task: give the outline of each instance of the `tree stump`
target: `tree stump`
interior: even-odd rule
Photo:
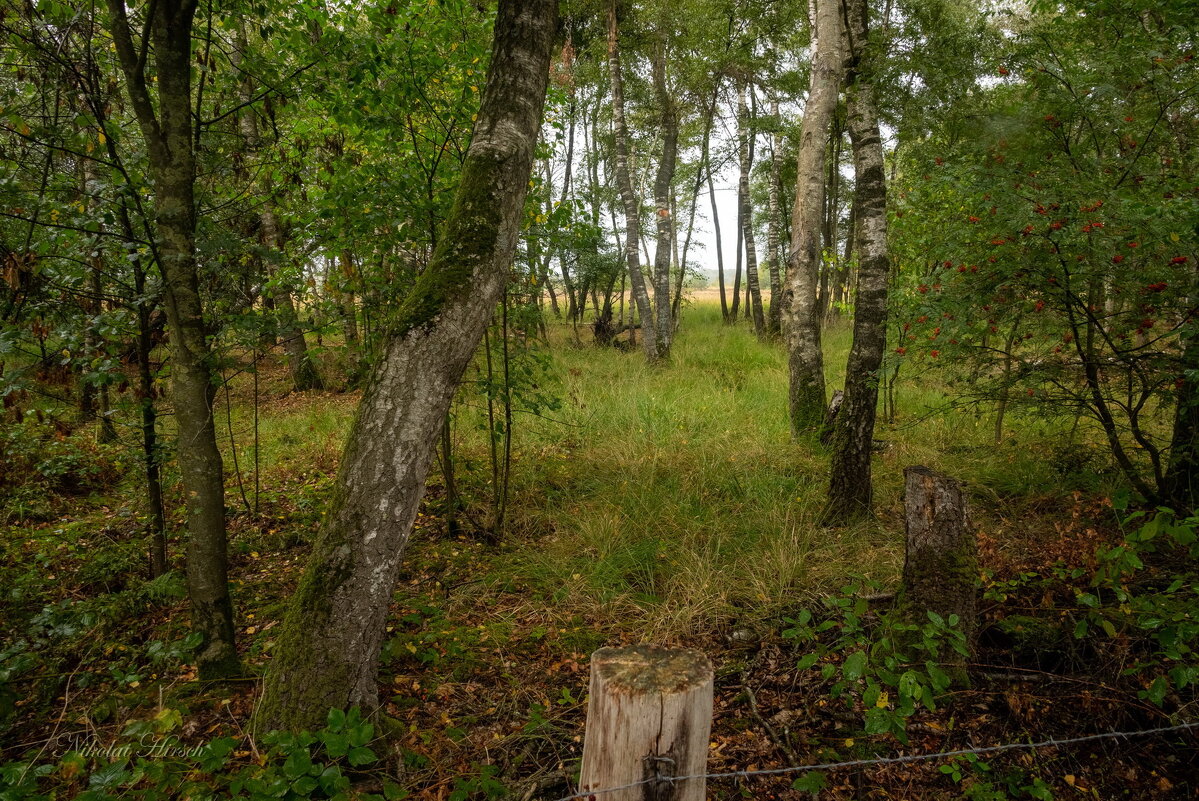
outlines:
[[[704,801],[707,782],[701,778],[672,782],[669,778],[705,774],[712,713],[714,674],[710,660],[700,651],[646,645],[600,649],[592,655],[590,693],[579,792],[594,792],[605,801]],[[646,781],[635,787],[599,795],[600,791]]]
[[[905,468],[905,517],[906,543],[900,611],[906,622],[922,625],[928,622],[928,611],[934,612],[948,621],[951,615],[957,616],[968,647],[972,652],[977,628],[976,607],[978,564],[977,542],[970,522],[966,500],[960,482],[922,466]],[[941,660],[956,668],[952,673],[958,683],[965,683],[965,657],[947,648],[941,652]]]

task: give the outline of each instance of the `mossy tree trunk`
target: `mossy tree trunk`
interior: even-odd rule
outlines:
[[[216,440],[213,405],[216,382],[200,294],[195,248],[196,214],[194,194],[195,170],[193,115],[191,108],[192,30],[197,0],[160,0],[146,9],[151,16],[146,27],[151,42],[134,44],[124,0],[107,0],[111,31],[129,96],[147,147],[154,191],[155,251],[164,282],[165,309],[170,330],[172,400],[178,435],[178,453],[187,504],[187,577],[193,629],[202,635],[196,656],[200,679],[217,679],[240,674],[240,664],[235,645],[227,572],[223,464]],[[150,93],[145,61],[139,56],[150,44],[154,62],[156,104]]]
[[[871,75],[873,52],[869,49],[866,0],[850,0],[848,7],[848,39],[851,64],[847,82],[848,122],[855,167],[855,207],[857,211],[857,229],[849,234],[858,238],[859,274],[855,303],[853,340],[847,364],[844,401],[834,429],[828,502],[823,516],[826,523],[844,523],[872,513],[871,459],[882,362],[886,343],[887,294],[890,266],[887,247],[886,195],[883,150]]]
[[[825,412],[825,386],[817,296],[817,287],[821,262],[821,246],[825,183],[825,148],[842,74],[840,4],[831,0],[817,0],[815,15],[816,42],[809,93],[801,127],[795,200],[792,211],[792,241],[787,278],[782,299],[783,329],[788,351],[790,417],[793,436],[820,428]]]
[[[977,629],[977,610],[978,561],[977,542],[960,482],[921,466],[905,468],[905,519],[906,547],[899,607],[901,618],[912,624],[923,625],[929,621],[928,612],[935,612],[947,622],[955,615],[968,647],[972,650]],[[965,663],[970,660],[946,647],[941,654],[942,661],[957,668],[955,678],[961,683],[965,681]]]
[[[424,488],[427,472],[453,396],[501,296],[516,247],[544,101],[557,14],[557,0],[501,0],[498,10],[488,79],[454,205],[434,255],[388,329],[349,436],[329,511],[280,633],[254,726],[260,731],[278,728],[295,730],[320,726],[330,708],[377,707],[377,661],[396,576]]]

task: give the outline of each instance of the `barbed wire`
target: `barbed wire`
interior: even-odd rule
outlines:
[[[614,787],[579,792],[560,798],[555,801],[573,801],[635,788],[648,784],[666,782],[671,784],[698,779],[747,778],[757,776],[781,775],[791,773],[834,770],[842,768],[909,763],[971,755],[991,754],[1015,750],[1065,746],[1107,739],[1123,739],[1188,730],[1199,729],[1199,721],[1175,725],[1134,731],[1116,731],[1063,739],[1052,739],[1029,743],[1014,743],[925,754],[917,754],[894,757],[884,757],[778,768],[688,775],[675,777],[664,775]]]

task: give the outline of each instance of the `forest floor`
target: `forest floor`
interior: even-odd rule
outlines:
[[[996,444],[992,409],[945,406],[945,389],[936,372],[901,376],[897,417],[878,426],[883,446],[875,462],[877,520],[846,529],[824,529],[813,524],[826,487],[827,454],[790,438],[785,413],[786,363],[779,346],[759,343],[744,326],[725,327],[710,304],[687,309],[670,368],[648,369],[639,353],[576,344],[569,326],[551,325],[550,345],[513,354],[515,412],[507,524],[497,545],[476,534],[491,514],[493,489],[483,376],[473,371],[454,408],[454,472],[465,506],[460,534],[446,530],[444,481],[436,473],[404,559],[380,669],[384,708],[399,724],[377,769],[354,771],[358,789],[377,792],[384,774],[421,799],[558,798],[569,794],[581,751],[590,653],[598,646],[651,641],[702,648],[717,666],[710,771],[723,772],[898,756],[1164,726],[1188,717],[1185,696],[1150,704],[1144,677],[1124,675],[1139,646],[1124,633],[1099,641],[1078,638],[1079,592],[1095,569],[1095,549],[1125,537],[1110,500],[1119,483],[1098,448],[1072,422],[1016,417]],[[283,365],[267,362],[255,387],[248,374],[233,378],[220,410],[229,477],[230,555],[239,637],[250,679],[203,687],[178,656],[188,621],[177,578],[145,583],[136,469],[131,457],[113,457],[108,485],[5,512],[3,580],[8,591],[0,680],[14,689],[7,714],[0,705],[0,792],[6,762],[56,765],[42,781],[65,797],[95,785],[103,754],[78,770],[64,768],[63,755],[84,743],[116,743],[149,720],[190,745],[230,736],[238,743],[232,757],[251,766],[267,761],[246,732],[262,669],[321,517],[358,396],[355,392],[288,393]],[[983,560],[982,632],[969,686],[950,691],[906,719],[906,744],[892,734],[863,735],[861,701],[837,698],[819,669],[797,669],[806,647],[788,634],[804,608],[826,615],[833,601],[894,588],[903,559],[902,469],[921,463],[967,481]],[[1005,752],[994,756],[831,770],[822,799],[1038,798],[1194,798],[1199,789],[1194,733]],[[712,781],[711,798],[797,798],[794,775]],[[849,332],[834,325],[826,335],[830,386],[840,386]],[[172,531],[180,531],[181,512],[176,489],[171,493]],[[885,610],[859,602],[867,625]],[[182,540],[171,538],[175,566],[182,566]],[[835,666],[844,655],[832,651],[820,661]]]

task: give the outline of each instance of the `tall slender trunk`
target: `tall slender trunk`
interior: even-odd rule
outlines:
[[[744,252],[743,246],[745,230],[743,220],[744,211],[738,201],[735,246],[735,267],[732,291],[733,296],[727,323],[736,323],[741,307],[741,282]]]
[[[157,260],[164,279],[165,308],[171,330],[172,394],[178,437],[178,455],[187,502],[188,542],[187,573],[193,629],[202,636],[196,653],[200,679],[220,679],[241,673],[235,643],[227,573],[225,517],[222,458],[217,444],[213,410],[215,375],[200,295],[195,249],[196,213],[194,194],[195,170],[191,100],[191,35],[197,0],[157,0],[149,27],[155,65],[157,104],[153,102],[142,62],[132,36],[124,0],[108,0],[112,35],[130,98],[147,148],[153,185]]]
[[[332,502],[282,627],[255,721],[256,730],[316,728],[322,724],[330,708],[378,706],[377,663],[397,574],[423,491],[433,452],[454,394],[500,300],[515,251],[544,102],[557,14],[557,0],[501,0],[497,12],[489,73],[453,207],[436,250],[384,336],[380,360],[368,382],[344,452]]]
[[[779,263],[779,257],[782,223],[780,203],[781,184],[779,151],[781,146],[781,137],[777,129],[779,122],[779,103],[772,99],[771,108],[772,123],[776,128],[771,137],[771,170],[769,190],[769,221],[767,239],[767,266],[770,282],[771,298],[767,313],[766,324],[767,336],[778,337],[781,326],[781,311],[780,296],[782,290]]]
[[[143,470],[146,486],[149,545],[149,574],[151,579],[161,576],[169,570],[167,547],[165,512],[161,479],[159,438],[156,426],[157,414],[155,381],[151,359],[154,345],[151,318],[160,298],[148,294],[147,277],[129,209],[128,187],[123,187],[117,198],[118,221],[125,241],[133,277],[133,297],[131,301],[137,322],[135,349],[138,371],[138,388],[136,392],[140,407]],[[100,130],[105,126],[105,104],[98,98],[92,98],[92,105]],[[114,141],[107,138],[105,143],[110,162],[121,163]]]
[[[712,172],[709,168],[707,179],[713,223],[716,251],[718,286],[721,306],[722,318],[725,322],[729,322],[730,314],[729,305],[727,300],[724,268],[723,253],[718,208],[715,192]]]
[[[334,284],[334,296],[341,316],[346,367],[351,385],[357,384],[361,376],[361,345],[357,319],[358,315],[354,287],[354,281],[357,270],[353,253],[347,248],[343,248],[339,254],[340,277]]]
[[[706,175],[710,170],[710,141],[718,90],[714,87],[712,95],[705,111],[700,159],[691,196],[687,231],[679,262],[675,296],[673,302],[673,313],[677,321],[681,304],[684,282],[687,268],[688,254],[692,237],[699,195]]]
[[[752,170],[754,153],[751,116],[746,101],[746,92],[752,92],[752,85],[741,84],[738,96],[738,128],[740,172],[738,189],[739,199],[739,209],[745,246],[748,303],[751,307],[755,333],[760,339],[766,335],[766,327],[759,282],[757,256],[752,217],[752,200],[750,194],[750,175]]]
[[[265,293],[273,300],[277,318],[277,330],[287,356],[293,387],[297,392],[323,388],[323,383],[308,350],[305,334],[299,321],[291,291],[288,287],[279,285],[277,278],[277,265],[282,263],[284,251],[284,239],[271,194],[269,182],[264,189],[266,197],[259,215],[261,237],[264,247],[271,252],[266,261],[266,272],[274,287]],[[253,80],[248,71],[239,86],[239,101],[246,105],[237,116],[245,150],[249,153],[256,152],[260,143],[257,122],[252,105],[254,91]],[[247,47],[244,21],[238,31],[235,62],[239,63]]]
[[[835,304],[846,304],[848,299],[848,292],[852,270],[852,260],[854,256],[854,245],[857,215],[854,203],[851,201],[847,225],[848,233],[844,244],[843,251],[833,275],[833,284],[830,292],[831,298]]]
[[[890,269],[887,247],[886,194],[883,147],[880,132],[868,44],[867,0],[848,0],[847,48],[852,58],[847,84],[848,122],[854,158],[859,274],[855,305],[853,341],[846,369],[845,397],[834,430],[829,493],[824,515],[825,522],[843,522],[871,513],[872,501],[871,456],[882,361],[886,343],[887,293]]]
[[[290,289],[282,286],[271,293],[275,301],[278,318],[278,331],[286,354],[294,391],[320,390],[325,387],[309,353],[305,334],[300,322]],[[284,248],[283,235],[271,200],[266,200],[260,215],[260,222],[263,244],[272,254],[267,260],[269,265],[283,258]],[[267,272],[275,276],[275,270],[268,266]]]
[[[102,353],[103,337],[100,333],[100,317],[103,312],[104,289],[103,280],[104,259],[102,237],[98,235],[92,243],[89,270],[89,289],[88,310],[93,317],[88,323],[86,339],[86,350],[90,358]],[[94,393],[99,408],[90,408],[91,404],[87,403],[87,418],[98,417],[97,441],[103,443],[113,443],[119,438],[111,415],[109,386],[102,382],[98,388],[85,380],[82,387],[81,397],[86,397],[88,393]],[[90,188],[96,179],[94,162],[86,159],[83,163],[83,178],[82,193],[88,207],[99,218],[97,210],[99,202],[97,194]]]
[[[834,113],[828,149],[828,174],[824,208],[822,235],[822,252],[829,254],[830,262],[835,262],[836,250],[838,209],[840,201],[840,169],[842,135],[841,122],[836,113]],[[827,263],[822,257],[819,284],[818,312],[822,321],[829,317],[834,311],[831,295],[832,272],[836,270],[835,263]],[[852,230],[848,236],[854,236]]]
[[[793,436],[818,429],[825,415],[825,384],[816,291],[821,257],[821,229],[825,175],[825,146],[842,73],[840,38],[841,22],[839,4],[828,0],[815,0],[817,41],[814,52],[810,88],[801,128],[795,201],[792,212],[792,248],[789,258],[790,266],[782,299],[784,330],[788,350],[790,416]]]
[[[168,572],[165,514],[159,464],[160,458],[156,425],[155,383],[152,370],[151,357],[153,346],[150,318],[153,302],[146,298],[146,274],[139,257],[134,252],[130,258],[133,271],[136,312],[138,327],[136,345],[138,368],[138,394],[141,417],[142,455],[146,485],[150,541],[150,577],[155,578]],[[132,242],[132,225],[127,233]]]
[[[561,200],[561,204],[569,204],[571,199],[576,121],[576,89],[572,82],[569,91],[569,101],[567,119],[567,147]],[[580,307],[573,278],[570,271],[566,247],[559,250],[559,264],[567,299],[567,320],[573,322],[577,321]]]
[[[1194,513],[1199,505],[1199,378],[1199,329],[1193,316],[1188,316],[1180,331],[1183,343],[1181,383],[1178,387],[1175,414],[1169,454],[1162,495],[1180,515]],[[1192,274],[1191,309],[1199,295],[1199,271]]]
[[[674,230],[671,206],[673,179],[676,167],[678,146],[678,115],[666,81],[666,44],[664,31],[655,45],[652,72],[656,99],[661,111],[660,119],[663,143],[654,185],[656,226],[655,256],[654,260],[655,312],[654,329],[657,339],[657,355],[660,360],[669,359],[673,328],[670,294],[671,284],[670,280],[671,252]]]
[[[634,301],[641,321],[643,346],[647,360],[652,363],[659,359],[658,338],[655,328],[655,318],[641,266],[639,251],[641,237],[640,204],[635,194],[630,173],[628,139],[624,108],[623,87],[619,54],[619,33],[617,15],[617,0],[610,0],[608,19],[608,59],[612,96],[612,109],[615,155],[614,172],[625,212],[625,254]]]

